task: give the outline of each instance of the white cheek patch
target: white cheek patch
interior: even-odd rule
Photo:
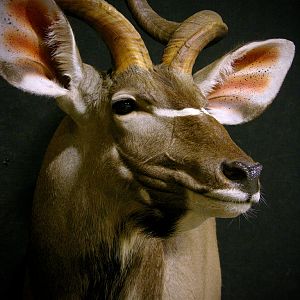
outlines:
[[[119,154],[117,149],[114,145],[111,150],[111,154],[113,159],[115,160],[119,159]]]
[[[119,153],[116,147],[114,145],[111,149],[110,153],[111,157],[108,159],[112,159],[115,163],[120,164],[117,169],[119,175],[124,179],[129,180],[133,180],[133,175],[131,171],[124,165],[120,162],[120,158]]]
[[[126,167],[121,165],[121,167],[120,165],[118,169],[120,176],[121,174],[121,177],[128,180],[132,180],[133,179],[133,175],[131,171]]]
[[[174,118],[176,117],[195,116],[205,114],[210,115],[208,111],[203,108],[199,109],[191,108],[186,108],[179,110],[173,109],[169,109],[153,108],[153,113],[158,116]]]

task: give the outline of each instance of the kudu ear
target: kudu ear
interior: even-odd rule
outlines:
[[[1,0],[0,7],[0,74],[11,84],[18,88],[31,93],[53,97],[67,96],[72,94],[78,85],[82,78],[82,63],[75,42],[72,30],[66,18],[54,1],[50,0]]]
[[[278,92],[294,57],[294,44],[288,40],[278,39],[271,39],[266,41],[249,43],[226,55],[219,60],[196,73],[193,78],[201,91],[208,100],[207,109],[220,123],[230,125],[237,124],[249,121],[261,114],[272,101]]]

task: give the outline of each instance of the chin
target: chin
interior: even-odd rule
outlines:
[[[190,190],[187,190],[188,210],[183,219],[179,222],[177,227],[179,231],[184,231],[193,229],[199,226],[206,220],[212,217],[223,218],[233,218],[245,213],[250,209],[253,203],[258,202],[258,197],[256,193],[255,197],[244,196],[239,198],[235,197],[228,197],[228,195],[225,197],[219,197],[211,196],[215,193],[207,194],[201,194],[194,192]]]

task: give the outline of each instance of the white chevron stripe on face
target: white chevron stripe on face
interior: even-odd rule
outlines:
[[[158,116],[174,118],[175,117],[176,117],[195,116],[205,114],[209,115],[208,111],[203,108],[199,109],[191,108],[185,108],[180,110],[172,109],[154,108],[153,109],[153,113]]]

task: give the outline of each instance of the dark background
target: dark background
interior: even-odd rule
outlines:
[[[260,118],[247,124],[228,128],[235,141],[256,160],[264,165],[262,177],[263,192],[266,202],[258,205],[253,213],[246,218],[242,217],[231,220],[218,220],[219,241],[223,279],[223,299],[296,299],[299,294],[299,229],[300,217],[299,178],[299,90],[299,57],[297,53],[292,67],[274,103]],[[0,78],[0,96],[1,100],[0,121],[0,299],[11,299],[18,296],[22,288],[26,250],[28,239],[32,197],[37,176],[46,147],[55,129],[63,116],[52,100],[25,94],[10,86]],[[280,37],[292,40],[300,50],[300,29],[299,14],[295,0],[251,1],[229,0],[225,1],[193,0],[176,1],[172,0],[152,0],[148,2],[166,18],[179,21],[202,9],[210,9],[219,12],[229,27],[229,35],[216,45],[204,51],[197,60],[195,71],[242,43],[249,41]],[[108,51],[96,34],[81,22],[73,19],[71,21],[83,60],[101,69],[110,69],[110,57]],[[159,63],[163,47],[141,31],[155,63]],[[110,1],[114,5],[124,14],[132,19],[123,0]]]

